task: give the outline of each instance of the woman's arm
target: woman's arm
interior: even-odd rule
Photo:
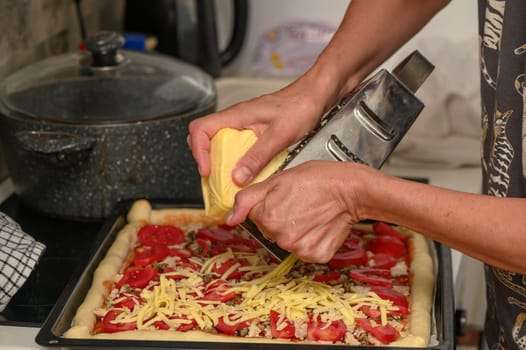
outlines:
[[[524,257],[526,250],[526,199],[512,198],[499,198],[450,190],[394,177],[364,165],[348,162],[311,161],[274,175],[265,181],[248,187],[237,194],[234,210],[227,223],[237,225],[248,215],[268,237],[274,240],[282,247],[293,252],[303,260],[313,262],[326,262],[333,256],[347,236],[352,224],[368,219],[384,221],[406,227],[491,265],[515,272],[526,273],[526,261]]]
[[[210,169],[210,140],[218,129],[226,127],[241,129],[253,129],[259,139],[238,163],[233,172],[233,181],[240,185],[246,184],[277,154],[299,140],[319,122],[320,117],[346,93],[351,90],[424,26],[432,16],[447,4],[447,0],[352,0],[339,28],[328,45],[311,68],[303,75],[282,90],[238,104],[224,110],[196,120],[190,124],[188,140],[202,176],[208,176]]]

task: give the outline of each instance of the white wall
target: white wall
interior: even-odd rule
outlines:
[[[249,74],[256,44],[260,36],[267,30],[289,20],[311,20],[324,22],[337,26],[342,19],[349,0],[250,0],[249,29],[246,43],[240,55],[227,70],[227,74],[242,75]],[[429,22],[427,26],[405,46],[406,50],[417,46],[423,41],[437,38],[444,38],[456,43],[460,43],[466,40],[476,40],[477,24],[477,2],[473,0],[453,0],[445,9]],[[229,30],[230,10],[230,0],[216,0],[219,17],[220,37],[220,42],[224,44],[226,35]]]

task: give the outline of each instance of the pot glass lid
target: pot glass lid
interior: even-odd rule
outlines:
[[[213,81],[210,76],[198,68],[171,57],[154,53],[144,53],[120,50],[123,43],[123,37],[113,32],[100,32],[85,43],[88,50],[53,57],[29,66],[7,77],[0,85],[0,102],[4,113],[14,116],[69,123],[114,123],[146,120],[174,116],[193,115],[209,111],[215,107],[217,97]]]

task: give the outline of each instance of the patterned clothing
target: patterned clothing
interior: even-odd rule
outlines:
[[[524,100],[524,78],[526,58],[526,0],[479,0],[479,24],[482,112],[482,131],[483,139],[482,150],[483,192],[498,197],[526,197],[526,184],[525,179],[526,167],[524,146],[526,141],[526,130]],[[492,350],[509,349],[526,349],[526,276],[496,268],[489,265],[485,266],[487,286],[487,305],[485,333],[488,348]]]

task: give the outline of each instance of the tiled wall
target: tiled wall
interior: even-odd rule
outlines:
[[[76,10],[76,0],[0,0],[0,79],[22,67],[47,57],[71,51],[76,50],[81,39],[81,33]],[[124,0],[80,0],[86,31],[88,35],[102,29],[121,31],[124,6]],[[0,151],[0,181],[7,176],[1,148]]]

